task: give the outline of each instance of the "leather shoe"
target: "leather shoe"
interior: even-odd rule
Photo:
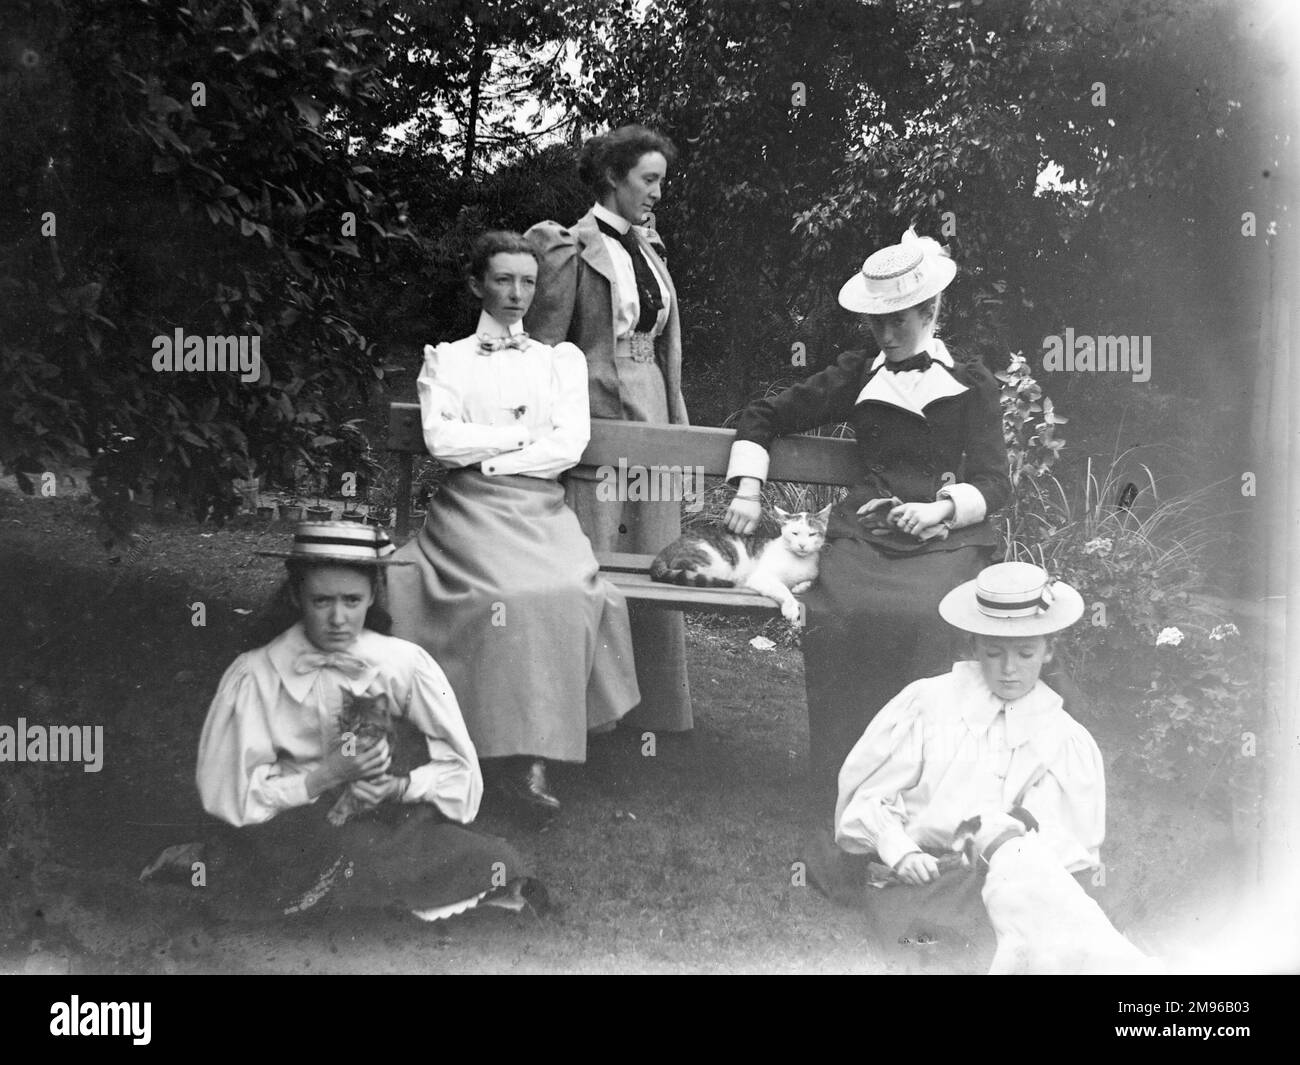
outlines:
[[[500,778],[496,787],[506,796],[524,809],[534,814],[553,816],[559,812],[561,804],[557,798],[549,792],[544,761],[539,759],[529,763],[524,771],[511,773]]]

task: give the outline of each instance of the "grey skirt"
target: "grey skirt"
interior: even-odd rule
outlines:
[[[489,477],[474,469],[454,470],[431,501],[423,528],[395,557],[416,563],[389,569],[389,604],[394,622],[393,634],[423,646],[446,672],[480,758],[525,755],[572,762],[585,761],[587,731],[618,720],[639,701],[626,602],[620,592],[600,577],[591,546],[556,482],[524,476]]]

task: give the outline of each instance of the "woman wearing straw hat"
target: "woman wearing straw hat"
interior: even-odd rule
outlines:
[[[460,828],[476,817],[483,785],[473,746],[444,673],[420,647],[385,634],[389,622],[381,606],[384,570],[393,563],[394,548],[382,530],[347,522],[300,523],[288,552],[258,552],[285,560],[288,577],[276,601],[293,604],[298,619],[269,643],[240,655],[224,674],[209,710],[199,745],[196,781],[205,810],[236,828],[221,841],[232,850],[218,885],[246,873],[247,909],[293,914],[330,906],[402,907],[429,921],[488,902],[518,908],[528,886],[518,854],[504,841]],[[413,767],[407,772],[390,771],[394,756],[386,737],[370,743],[340,729],[340,712],[356,698],[383,704],[415,728]],[[327,815],[333,798],[348,788],[367,811],[336,828]]]
[[[581,152],[578,175],[594,195],[594,205],[571,227],[550,220],[537,223],[525,233],[540,256],[536,297],[525,319],[526,329],[546,344],[572,341],[585,355],[591,416],[663,424],[689,424],[681,387],[682,342],[678,299],[652,214],[677,151],[669,139],[640,125],[627,125],[588,139]],[[681,613],[638,609],[630,610],[641,702],[626,718],[635,728],[684,732],[694,726],[685,657],[684,622]],[[599,499],[594,472],[574,470],[566,477],[566,496],[596,552],[655,553],[680,536],[680,502]]]
[[[834,839],[843,853],[810,854],[809,876],[832,897],[868,905],[883,944],[919,936],[950,940],[947,947],[979,943],[977,966],[986,967],[994,945],[981,900],[979,879],[972,870],[944,869],[940,856],[949,854],[958,825],[981,812],[1024,809],[1050,854],[1089,891],[1105,829],[1104,771],[1101,755],[1090,734],[1063,709],[1061,698],[1038,678],[1052,655],[1050,636],[1076,622],[1084,611],[1079,593],[1032,564],[1011,562],[991,566],[947,594],[937,608],[943,620],[970,636],[972,660],[956,661],[949,672],[910,683],[883,706],[850,752],[839,774]],[[892,888],[863,894],[864,876]]]
[[[726,479],[739,487],[726,515],[726,527],[742,535],[755,529],[760,515],[760,489],[768,470],[768,448],[775,437],[835,422],[848,422],[855,432],[862,479],[832,511],[818,581],[805,597],[808,627],[803,642],[810,737],[811,777],[819,802],[829,803],[840,764],[877,709],[913,679],[936,672],[952,660],[949,639],[934,611],[941,596],[984,565],[997,541],[987,516],[1002,506],[1010,491],[997,383],[980,362],[955,359],[935,333],[941,294],[957,270],[936,242],[908,231],[900,243],[873,253],[838,293],[841,306],[865,316],[879,349],[843,352],[835,363],[779,395],[751,402],[739,419]]]

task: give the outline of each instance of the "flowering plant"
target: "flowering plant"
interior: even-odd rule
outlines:
[[[1152,472],[1123,452],[1099,478],[1089,459],[1082,484],[1069,490],[1051,469],[1062,444],[1051,433],[1059,422],[1020,358],[1013,355],[1011,367],[1002,376],[1003,411],[1014,497],[1004,513],[1005,558],[1032,561],[1077,589],[1087,605],[1083,620],[1057,637],[1056,653],[1073,679],[1105,715],[1107,728],[1129,744],[1126,754],[1139,759],[1144,771],[1161,779],[1190,781],[1199,795],[1211,792],[1223,800],[1257,784],[1254,736],[1262,719],[1263,654],[1224,614],[1225,608],[1205,593],[1203,559],[1216,538],[1206,515],[1215,515],[1216,484],[1177,498],[1160,498]]]

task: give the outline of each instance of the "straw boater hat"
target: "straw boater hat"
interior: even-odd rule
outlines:
[[[309,562],[334,563],[366,566],[409,565],[414,563],[391,558],[396,549],[382,528],[342,521],[304,522],[296,525],[291,551],[256,551],[257,555]]]
[[[1085,610],[1080,594],[1063,582],[1052,580],[1044,569],[1025,562],[1007,562],[990,566],[979,573],[977,577],[960,585],[948,593],[939,604],[939,612],[946,622],[962,630],[980,635],[1013,637],[1044,635],[1064,629],[1079,619]]]
[[[838,298],[840,305],[851,311],[872,314],[886,314],[908,308],[934,296],[946,288],[956,274],[956,265],[937,242],[927,237],[919,237],[910,227],[899,243],[876,251],[864,262],[862,268],[842,286]]]

